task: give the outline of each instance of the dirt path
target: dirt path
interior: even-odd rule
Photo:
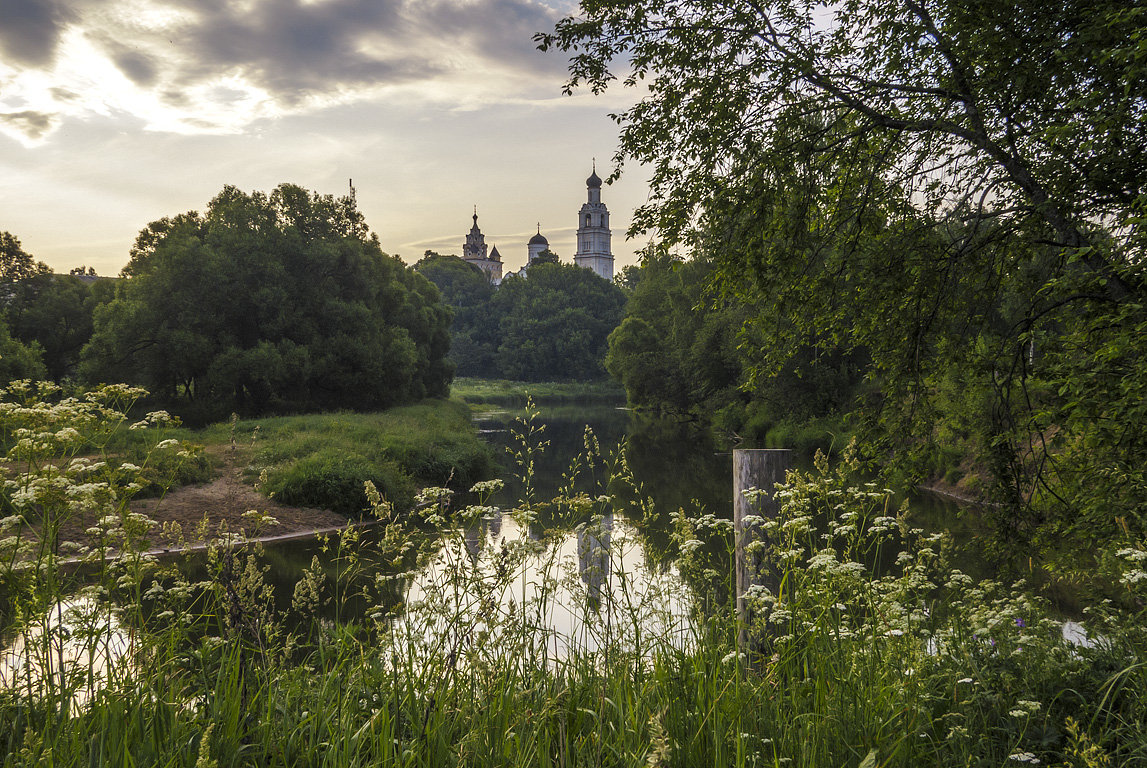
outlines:
[[[263,535],[274,536],[338,527],[348,523],[345,517],[328,510],[283,505],[263,495],[237,477],[236,473],[224,471],[224,475],[204,485],[184,486],[173,490],[161,498],[138,499],[131,503],[131,511],[144,514],[161,523],[178,523],[186,540],[193,543],[203,539],[196,531],[203,528],[205,518],[208,531],[217,531],[222,523],[232,532],[243,531],[249,534],[255,533],[255,524],[242,516],[248,510],[256,510],[277,519],[279,525],[268,527],[259,532]],[[174,543],[155,538],[165,544]]]
[[[284,505],[261,494],[243,479],[239,471],[225,467],[219,477],[207,483],[174,488],[162,497],[139,498],[130,502],[130,511],[143,514],[161,524],[178,524],[185,545],[194,545],[204,542],[203,531],[214,536],[223,525],[229,531],[276,538],[341,527],[347,524],[348,519],[329,510]],[[94,545],[95,539],[86,532],[97,523],[93,516],[84,514],[64,520],[60,527],[60,540]],[[151,546],[162,549],[178,545],[178,536],[164,535],[162,528],[155,528],[149,537]],[[248,510],[256,510],[275,518],[279,524],[256,531],[256,522],[242,517]]]

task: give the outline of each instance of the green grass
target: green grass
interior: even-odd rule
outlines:
[[[550,403],[625,400],[625,392],[621,386],[611,381],[589,382],[526,382],[490,379],[457,378],[451,386],[451,397],[472,404],[524,404],[529,397],[538,403]]]
[[[462,491],[496,471],[490,448],[478,439],[470,423],[469,411],[461,402],[436,400],[375,413],[344,412],[280,417],[239,421],[235,425],[217,424],[197,434],[209,445],[227,445],[232,435],[248,461],[247,473],[252,480],[267,472],[263,490],[286,504],[323,507],[348,515],[357,515],[367,507],[362,483],[369,479],[398,509],[409,509],[416,489],[423,486],[448,486]]]

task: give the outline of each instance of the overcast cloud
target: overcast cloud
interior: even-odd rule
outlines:
[[[521,267],[539,221],[554,251],[570,261],[575,249],[573,233],[594,156],[603,177],[616,142],[616,127],[607,115],[634,103],[634,89],[615,89],[603,96],[562,96],[566,57],[537,51],[532,37],[574,9],[574,0],[0,0],[0,229],[17,235],[28,251],[60,272],[82,264],[113,275],[125,264],[135,235],[152,220],[202,208],[226,184],[267,191],[287,181],[324,193],[344,194],[352,177],[361,209],[386,250],[413,262],[428,248],[458,254],[476,204],[488,243],[497,244],[509,270]],[[632,261],[639,245],[622,238],[631,210],[647,198],[647,186],[631,172],[602,193],[611,210],[618,267]]]
[[[551,27],[558,14],[541,3],[521,0],[166,0],[0,0],[0,129],[28,143],[41,141],[69,117],[115,112],[142,116],[149,129],[188,132],[239,132],[255,120],[351,102],[402,88],[426,98],[481,101],[508,82],[562,72],[562,60],[537,54],[532,34]]]

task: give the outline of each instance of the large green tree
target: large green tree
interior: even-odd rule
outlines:
[[[789,0],[583,1],[579,15],[565,19],[539,43],[571,52],[569,87],[601,91],[616,77],[645,89],[639,103],[617,116],[621,129],[617,166],[636,161],[653,169],[651,199],[636,212],[634,229],[655,231],[665,242],[714,256],[720,286],[757,310],[743,329],[742,345],[756,350],[755,371],[774,371],[812,344],[845,351],[862,348],[872,355],[872,374],[882,387],[886,436],[934,439],[942,382],[960,367],[965,387],[982,393],[976,441],[995,471],[1013,534],[1022,522],[1057,526],[1085,518],[1109,534],[1120,517],[1147,531],[1147,486],[1140,470],[1147,458],[1141,404],[1147,397],[1146,376],[1130,356],[1145,322],[1145,215],[1147,211],[1147,50],[1141,44],[1147,7],[1121,0],[849,0],[826,4]],[[1098,386],[1114,400],[1075,396],[1080,380]]]
[[[16,379],[43,379],[46,375],[41,346],[34,342],[28,343],[12,334],[7,321],[12,311],[20,305],[19,288],[22,281],[51,275],[47,265],[37,261],[24,250],[17,236],[5,231],[0,231],[0,385]]]
[[[758,440],[766,438],[769,430],[782,424],[793,426],[810,420],[841,416],[853,406],[864,371],[862,350],[847,356],[834,350],[808,346],[791,357],[785,366],[760,376],[758,386],[748,387],[749,376],[757,357],[750,345],[742,344],[740,331],[755,309],[731,297],[722,295],[711,288],[716,266],[710,258],[683,261],[665,253],[650,252],[638,269],[629,271],[628,280],[632,286],[623,321],[609,338],[608,371],[624,385],[631,404],[709,417],[720,426]],[[822,433],[815,440],[819,443],[832,436]]]
[[[120,380],[145,384],[158,396],[178,403],[195,416],[214,417],[234,411],[244,414],[281,410],[384,407],[429,396],[441,396],[447,391],[452,369],[447,362],[449,314],[432,284],[383,252],[350,197],[323,196],[286,183],[268,194],[225,187],[202,214],[191,212],[153,222],[138,237],[114,300],[96,310],[94,337],[83,353],[88,380]]]
[[[33,256],[24,250],[20,241],[15,235],[5,231],[0,231],[0,284],[9,284],[38,275],[50,274],[51,270],[45,263],[36,261]]]
[[[94,309],[114,297],[114,281],[106,279],[86,280],[76,274],[60,275],[49,272],[41,272],[18,281],[11,286],[10,297],[3,314],[14,337],[25,343],[36,343],[41,349],[48,379],[60,381],[76,375],[81,350],[92,337]]]
[[[444,301],[453,311],[450,359],[456,366],[456,373],[460,376],[488,377],[497,375],[495,356],[498,344],[498,318],[494,317],[490,305],[494,288],[487,275],[479,268],[453,255],[442,256],[432,251],[426,251],[424,257],[414,265],[414,269],[436,285]]]
[[[503,280],[491,301],[492,314],[498,318],[499,338],[496,361],[501,377],[530,381],[565,380],[589,380],[603,377],[608,336],[620,322],[626,299],[621,289],[588,270],[571,264],[535,263],[530,266],[526,275],[514,275]]]

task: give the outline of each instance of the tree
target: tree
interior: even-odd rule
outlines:
[[[414,265],[414,270],[435,284],[441,294],[443,302],[453,309],[450,357],[459,376],[496,376],[494,357],[498,344],[498,319],[492,315],[490,304],[494,288],[486,274],[477,267],[453,255],[443,256],[428,250],[422,259]]]
[[[226,187],[209,204],[204,214],[191,212],[153,222],[138,236],[114,300],[96,310],[94,336],[84,351],[84,372],[89,380],[119,380],[141,383],[163,398],[202,418],[215,418],[233,411],[243,414],[335,408],[383,408],[397,403],[446,394],[452,371],[447,361],[449,313],[432,284],[382,252],[351,198],[319,195],[285,183],[268,195]]]
[[[531,260],[530,265],[531,267],[536,264],[561,264],[559,256],[548,248],[546,248],[540,252]]]
[[[41,350],[48,378],[54,381],[60,381],[76,373],[81,350],[92,337],[94,309],[100,304],[111,300],[114,294],[114,280],[101,280],[88,284],[74,275],[59,275],[47,272],[27,277],[13,284],[10,289],[11,294],[3,314],[9,324],[13,337],[27,344],[36,343]]]
[[[6,231],[0,231],[0,316],[6,319],[18,300],[17,287],[21,281],[50,274],[50,269],[44,263],[35,261],[31,255],[24,251],[18,238]],[[14,338],[7,323],[0,319],[0,385],[19,379],[44,379],[46,374],[41,347],[34,343],[29,344],[18,338]]]
[[[634,159],[654,166],[654,195],[635,220],[635,229],[655,227],[671,240],[682,237],[707,200],[726,185],[730,169],[746,168],[804,141],[818,154],[839,157],[854,172],[883,178],[886,192],[897,187],[903,201],[973,223],[989,220],[1039,230],[1042,237],[1070,249],[1096,245],[1088,222],[1109,221],[1142,255],[1147,130],[1144,125],[1147,59],[1137,41],[1147,10],[1118,0],[1067,0],[1053,4],[1022,0],[846,0],[814,14],[815,6],[796,0],[621,3],[589,0],[582,4],[583,17],[563,19],[552,34],[539,35],[540,47],[575,51],[567,90],[584,85],[601,92],[614,77],[609,64],[619,58],[629,63],[628,85],[647,80],[649,96],[618,117],[622,130],[618,160]],[[1126,259],[1093,247],[1079,258],[1103,278],[1113,297],[1127,293]]]
[[[1147,395],[1146,377],[1124,373],[1103,413],[1115,421],[1112,444],[1089,436],[1100,424],[1081,415],[1085,402],[1062,395],[1103,367],[1101,349],[1128,350],[1144,323],[1147,180],[1147,56],[1139,42],[1147,8],[1116,0],[1007,0],[849,0],[825,7],[789,0],[755,2],[585,0],[580,17],[563,19],[539,45],[573,52],[567,88],[606,89],[619,62],[627,85],[644,84],[647,95],[617,118],[621,127],[617,165],[635,161],[653,167],[651,201],[636,212],[633,228],[716,258],[718,285],[756,310],[742,331],[742,346],[758,350],[752,370],[766,373],[792,361],[810,343],[844,352],[864,348],[885,397],[872,422],[884,435],[929,441],[937,418],[935,392],[953,365],[965,369],[984,398],[977,441],[998,478],[1011,536],[1021,525],[1071,519],[1088,502],[1065,459],[1076,445],[1090,445],[1090,467],[1102,477],[1126,477],[1119,467],[1143,466],[1147,450],[1137,438],[1147,427],[1137,406]],[[1140,490],[1139,501],[1106,510],[1106,533],[1120,515],[1147,531]]]
[[[46,377],[46,371],[39,348],[35,344],[27,345],[12,337],[5,322],[0,321],[0,386],[6,386],[10,381],[24,379],[41,380]]]
[[[0,284],[9,284],[38,275],[49,274],[52,270],[45,264],[37,261],[21,247],[20,240],[10,233],[5,231],[0,231]]]
[[[500,342],[496,358],[499,373],[502,377],[532,381],[561,380],[565,379],[588,380],[605,376],[603,361],[606,353],[608,336],[620,321],[626,297],[621,289],[586,269],[569,264],[535,263],[530,266],[527,276],[511,276],[502,281],[491,302],[492,313],[498,320]]]
[[[625,319],[610,336],[606,365],[611,374],[625,385],[629,401],[637,405],[713,418],[721,426],[761,440],[769,429],[782,423],[838,416],[851,408],[864,368],[853,357],[810,346],[799,351],[785,366],[762,378],[758,386],[747,388],[750,367],[756,358],[749,346],[740,344],[738,331],[752,314],[750,307],[711,290],[715,264],[705,257],[683,262],[662,252],[648,252],[641,267],[628,275],[634,286],[626,306]]]

